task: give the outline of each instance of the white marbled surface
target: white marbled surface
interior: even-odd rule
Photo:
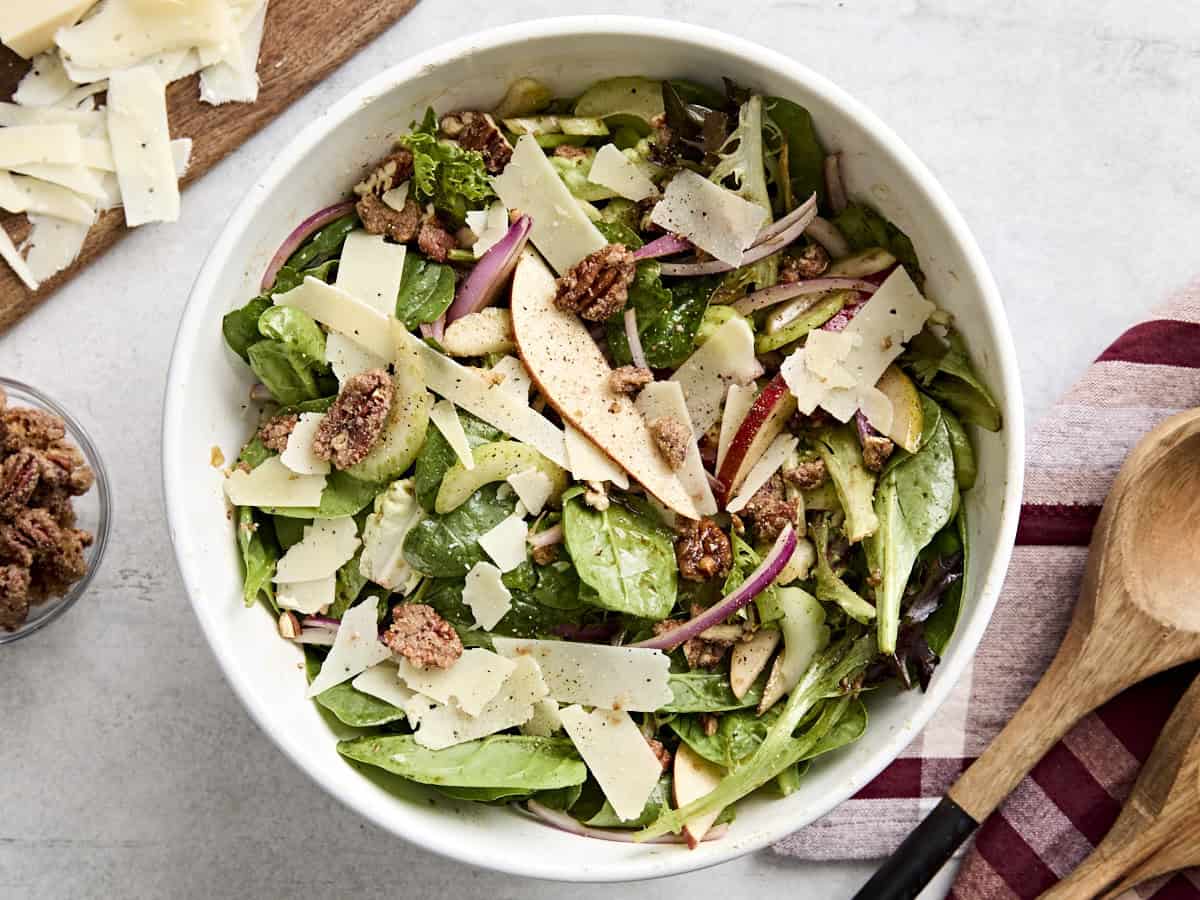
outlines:
[[[417,9],[186,194],[183,225],[140,228],[82,278],[0,340],[0,372],[39,385],[74,410],[94,433],[114,477],[117,519],[108,559],[89,595],[69,615],[35,637],[0,649],[0,898],[73,897],[365,897],[546,898],[566,895],[566,886],[491,875],[417,851],[362,822],[311,785],[253,726],[226,685],[198,631],[177,576],[165,530],[159,482],[159,424],[163,382],[178,317],[201,260],[243,191],[281,145],[320,108],[387,64],[463,32],[540,16],[599,11],[658,15],[723,28],[795,56],[841,84],[888,121],[940,177],[973,228],[1002,288],[1015,334],[1031,419],[1036,418],[1116,333],[1200,270],[1195,234],[1199,205],[1200,17],[1193,0],[760,0],[733,4],[707,0],[625,0],[592,6],[544,0],[423,0]],[[639,886],[643,897],[848,897],[871,869],[866,863],[800,864],[765,852],[713,870]],[[611,887],[571,887],[575,898],[612,897]]]

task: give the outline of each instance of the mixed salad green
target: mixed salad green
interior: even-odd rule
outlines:
[[[807,109],[742,87],[622,76],[563,99],[529,78],[513,84],[497,109],[426,116],[368,171],[351,198],[314,214],[289,235],[264,276],[260,294],[223,318],[225,342],[253,371],[264,416],[226,481],[244,567],[244,602],[271,606],[283,636],[304,646],[311,695],[324,711],[363,733],[338,745],[343,756],[469,801],[516,804],[560,829],[612,840],[707,840],[720,836],[740,799],[762,788],[785,796],[796,789],[812,759],[858,740],[868,725],[862,694],[882,685],[925,688],[954,630],[970,558],[962,496],[977,480],[972,426],[996,431],[1001,416],[949,316],[923,297],[924,278],[913,242],[875,209],[846,195],[839,154],[823,148]]]

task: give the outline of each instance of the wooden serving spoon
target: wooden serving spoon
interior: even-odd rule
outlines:
[[[1130,888],[1159,875],[1200,864],[1200,678],[1196,679],[1178,704],[1160,736],[1115,824],[1095,850],[1072,874],[1042,895],[1042,900],[1069,900],[1086,897],[1114,898]]]
[[[1200,412],[1199,408],[1170,417],[1142,439],[1124,463],[1107,498],[1093,536],[1079,601],[1064,641],[1043,678],[1006,727],[856,896],[856,900],[911,900],[981,822],[989,816],[1043,756],[1082,717],[1139,680],[1200,656],[1200,555],[1197,546],[1200,529]]]

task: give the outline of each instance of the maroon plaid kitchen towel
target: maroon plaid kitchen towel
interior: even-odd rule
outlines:
[[[1065,632],[1078,591],[1092,528],[1118,467],[1139,438],[1172,413],[1200,405],[1200,279],[1147,320],[1132,327],[1113,343],[1029,437],[1025,489],[1017,541],[1001,599],[972,665],[938,714],[905,752],[859,794],[816,823],[775,845],[778,853],[809,859],[877,858],[889,854],[1007,722],[1047,667]],[[1075,867],[1108,830],[1165,721],[1197,668],[1169,672],[1135,687],[1085,719],[1056,746],[980,830],[951,894],[958,900],[1034,898]],[[1200,869],[1143,886],[1125,896],[1161,900],[1200,900]]]

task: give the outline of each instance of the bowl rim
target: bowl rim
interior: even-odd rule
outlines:
[[[44,614],[28,620],[13,632],[0,630],[0,646],[25,638],[39,631],[56,620],[70,609],[88,589],[103,561],[110,536],[112,517],[112,487],[102,458],[88,432],[78,419],[56,400],[32,385],[10,377],[0,376],[0,387],[21,402],[23,397],[61,418],[65,425],[67,435],[79,449],[95,476],[93,487],[97,494],[98,518],[87,568],[82,578],[73,584],[65,595],[48,602],[53,603]]]
[[[895,760],[946,700],[973,658],[996,606],[1015,540],[1023,483],[1025,423],[1016,353],[997,286],[969,227],[931,172],[891,128],[832,81],[779,52],[715,29],[650,17],[615,15],[589,15],[527,20],[463,36],[433,47],[377,74],[346,93],[289,140],[238,203],[196,277],[177,330],[168,371],[162,424],[163,490],[172,545],[192,608],[224,675],[254,721],[289,759],[332,796],[381,828],[440,856],[513,875],[563,881],[616,882],[681,874],[725,862],[762,848],[821,817],[849,798]],[[418,828],[402,833],[372,803],[344,797],[327,781],[322,768],[265,726],[266,703],[256,696],[254,685],[238,677],[231,649],[220,640],[214,621],[198,599],[202,594],[202,574],[186,560],[179,541],[189,525],[174,488],[188,477],[181,452],[186,386],[180,375],[188,367],[206,328],[201,301],[217,286],[243,225],[254,218],[263,196],[277,189],[285,173],[326,135],[361,108],[427,68],[503,46],[538,39],[606,36],[635,39],[650,37],[701,47],[714,45],[756,67],[785,73],[876,136],[953,234],[979,286],[983,314],[995,339],[995,367],[1007,435],[1004,474],[1006,481],[992,566],[976,575],[976,615],[957,629],[955,643],[970,648],[943,663],[920,708],[884,740],[855,778],[837,783],[813,816],[783,817],[768,826],[725,845],[727,851],[698,859],[689,853],[590,866],[584,871],[550,855],[517,861],[482,844],[444,842]]]

